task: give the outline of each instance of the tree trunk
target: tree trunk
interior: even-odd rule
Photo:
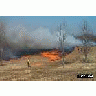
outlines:
[[[1,63],[1,67],[3,64],[2,63],[3,53],[3,49],[1,49],[1,59],[0,57],[1,61],[0,59]]]
[[[64,67],[64,54],[62,58],[63,60],[62,59],[63,64],[63,69]]]
[[[87,54],[85,54],[85,62],[87,62]]]
[[[64,58],[64,43],[62,47],[63,52],[62,53],[62,57],[63,67],[64,69],[64,61],[65,63]]]
[[[87,62],[87,45],[85,48],[85,62]]]

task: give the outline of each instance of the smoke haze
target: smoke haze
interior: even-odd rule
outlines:
[[[17,53],[15,52],[17,52],[22,49],[51,49],[60,47],[59,37],[58,30],[56,30],[56,26],[53,24],[54,26],[52,30],[50,32],[50,27],[46,27],[47,25],[46,23],[44,27],[41,23],[41,26],[37,25],[31,26],[31,24],[30,20],[28,24],[28,20],[27,22],[26,20],[27,24],[25,23],[21,24],[21,23],[23,23],[18,20],[13,20],[13,22],[11,22],[11,21],[7,23],[8,24],[3,26],[6,28],[5,34],[5,38],[6,42],[2,45],[5,45],[3,46],[4,50],[4,56],[9,57],[7,56],[12,57]],[[69,29],[69,32],[68,34],[68,31],[66,31],[66,39],[64,45],[66,47],[72,47],[80,44],[82,43],[78,40],[77,40],[71,35],[69,33],[71,33]],[[69,27],[67,28],[71,29]],[[18,24],[19,22],[20,24]]]
[[[29,32],[28,32],[26,28],[21,25],[16,26],[18,27],[11,28],[6,34],[8,38],[9,36],[10,41],[12,41],[12,42],[17,44],[18,46],[23,48],[26,47],[41,49],[41,48],[46,49],[55,48],[59,47],[59,41],[58,41],[59,39],[57,35],[58,33],[56,30],[53,35],[52,33],[51,35],[51,33],[48,28],[41,27],[41,26],[33,31]],[[74,40],[76,39],[72,36],[67,34],[66,37],[65,44],[66,46],[70,44],[71,45],[73,44],[74,45],[78,44],[78,41],[80,44],[79,40]]]

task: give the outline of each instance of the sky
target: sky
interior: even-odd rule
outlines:
[[[75,33],[73,32],[77,33],[78,31],[78,30],[82,24],[83,22],[83,20],[87,20],[88,23],[91,28],[89,28],[93,30],[94,33],[96,30],[96,26],[95,28],[96,22],[96,17],[94,16],[7,16],[9,17],[5,17],[8,22],[8,26],[11,27],[18,26],[20,24],[25,27],[28,31],[31,31],[36,29],[41,26],[41,27],[48,28],[49,28],[49,31],[52,31],[57,28],[55,27],[58,25],[60,25],[60,23],[65,22],[67,23],[68,31],[70,33]]]
[[[96,33],[96,16],[2,16],[4,17],[0,17],[1,20],[5,22],[6,22],[6,26],[7,34],[10,38],[11,40],[15,42],[19,42],[20,40],[20,34],[22,33],[24,35],[29,36],[34,43],[30,44],[32,43],[28,44],[32,47],[32,44],[38,47],[38,43],[39,45],[43,45],[45,47],[52,47],[52,46],[54,47],[58,45],[57,43],[58,41],[58,37],[56,37],[58,32],[56,31],[58,25],[59,27],[60,23],[65,22],[67,25],[67,29],[66,34],[67,32],[66,38],[66,42],[74,45],[82,43],[78,40],[74,40],[76,39],[70,34],[79,34],[82,25],[84,20],[86,20],[88,23],[89,28],[95,33]],[[46,45],[48,44],[48,46]]]
[[[89,24],[90,22],[91,26],[94,26],[96,23],[96,17],[94,16],[5,16],[7,17],[3,17],[10,22],[7,22],[11,25],[15,25],[14,26],[19,23],[19,24],[22,23],[20,24],[24,23],[25,26],[31,26],[32,28],[31,24],[32,25],[44,26],[49,27],[55,24],[58,24],[65,20],[69,25],[73,24],[77,24],[81,22],[83,21],[81,20],[87,20]]]

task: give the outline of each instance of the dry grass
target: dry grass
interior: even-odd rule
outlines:
[[[68,63],[64,65],[64,69],[62,65],[62,60],[58,60],[53,62],[49,61],[49,59],[45,57],[43,57],[39,55],[30,56],[30,63],[31,67],[29,69],[27,66],[27,58],[23,58],[23,56],[21,59],[8,61],[3,61],[4,66],[0,66],[0,81],[96,81],[96,64],[95,62],[87,63],[82,63],[79,58],[79,61],[78,59],[79,57],[78,56],[79,52],[77,55],[76,51],[74,51],[70,54],[71,60],[69,61],[73,60],[74,62]],[[94,77],[95,78],[77,78],[77,74],[79,73],[92,73]],[[89,58],[92,58],[96,55],[92,55],[89,54]],[[83,58],[83,56],[84,55],[80,54],[80,58]],[[68,55],[66,58],[67,58],[66,60],[68,59]],[[75,58],[78,58],[74,60],[73,59]],[[95,53],[92,51],[91,54],[92,54],[92,52]],[[92,57],[90,56],[94,56]],[[75,56],[77,57],[74,57]]]

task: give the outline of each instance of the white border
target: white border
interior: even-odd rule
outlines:
[[[95,0],[87,1],[89,0],[57,0],[59,1],[53,0],[33,0],[25,0],[27,1],[21,0],[2,0],[2,3],[0,0],[0,16],[96,16],[96,10],[95,6],[96,6]],[[79,82],[75,81],[71,82],[72,81],[68,81],[46,82],[48,81],[44,82],[30,81],[21,82],[17,81],[15,82],[11,81],[5,82],[6,81],[1,81],[0,84],[0,95],[3,96],[48,96],[52,95],[53,96],[80,96],[82,95],[89,96],[87,95],[94,96],[95,92],[95,90],[94,86],[96,82],[88,81],[90,82],[86,81],[82,82],[78,81]]]
[[[95,7],[96,5],[95,0],[90,0],[92,1],[88,0],[25,0],[27,1],[23,0],[14,0],[16,1],[10,0],[2,0],[2,3],[0,0],[0,16],[96,16],[96,11],[95,13],[96,8]]]

